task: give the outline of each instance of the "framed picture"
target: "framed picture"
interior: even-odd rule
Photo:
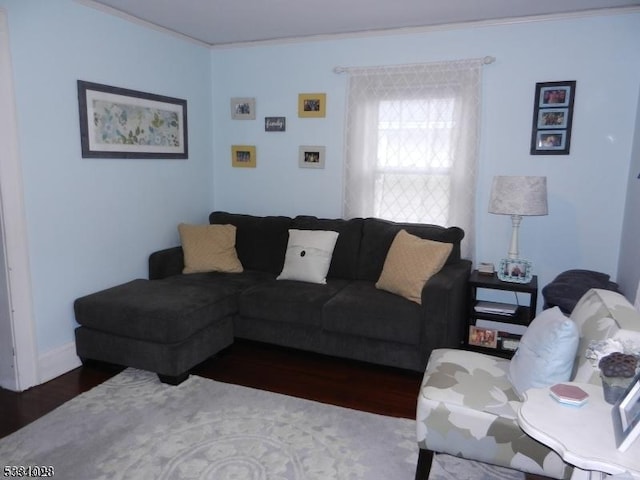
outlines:
[[[256,168],[256,146],[238,145],[234,145],[231,147],[232,161],[232,166],[239,168]]]
[[[299,167],[304,168],[312,168],[323,169],[325,164],[325,146],[299,146]]]
[[[561,82],[553,82],[537,83],[534,98],[533,122],[530,151],[531,155],[568,155],[570,151],[570,143],[574,102],[576,85],[576,81],[563,81]]]
[[[502,259],[496,274],[500,280],[515,283],[528,283],[532,280],[531,264],[529,261],[521,259]]]
[[[159,158],[188,159],[187,110],[186,100],[77,80],[82,158]]]
[[[483,347],[488,348],[492,348],[496,349],[498,344],[498,331],[492,329],[482,328],[474,326],[469,326],[469,338],[468,342],[470,346],[471,345]]]
[[[286,129],[286,117],[265,117],[265,132],[284,132]]]
[[[616,443],[618,450],[623,452],[637,439],[640,434],[640,372],[635,377],[625,392],[612,408],[612,416]]]
[[[231,98],[231,115],[232,119],[237,120],[254,120],[256,117],[255,110],[256,106],[255,102],[255,98]]]
[[[299,94],[298,101],[298,117],[326,117],[326,93],[305,93],[303,94]]]

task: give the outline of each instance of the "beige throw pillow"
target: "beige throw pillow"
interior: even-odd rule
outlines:
[[[236,227],[232,225],[192,225],[181,223],[178,228],[184,253],[184,265],[183,274],[216,271],[234,273],[239,273],[243,271],[242,264],[238,258],[235,246],[236,236]]]
[[[420,238],[410,234],[404,230],[400,230],[396,235],[386,257],[382,272],[378,281],[376,287],[404,297],[421,305],[421,293],[425,283],[443,267],[453,247],[451,243],[444,243]]]

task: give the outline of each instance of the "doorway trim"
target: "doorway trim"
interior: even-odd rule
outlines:
[[[29,259],[27,229],[22,172],[19,153],[18,132],[8,25],[6,10],[0,8],[0,142],[5,148],[5,154],[0,157],[0,219],[3,223],[4,237],[3,241],[6,258],[9,300],[10,319],[13,339],[15,384],[6,387],[18,391],[23,391],[39,383],[39,375],[31,290],[30,264]]]

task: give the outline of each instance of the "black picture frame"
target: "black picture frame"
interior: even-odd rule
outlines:
[[[187,100],[90,82],[77,80],[82,158],[163,159],[188,159]]]
[[[576,81],[536,82],[534,101],[532,129],[530,155],[569,155],[570,147],[573,111],[576,87]]]

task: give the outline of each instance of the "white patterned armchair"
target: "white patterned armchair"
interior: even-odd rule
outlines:
[[[429,475],[433,452],[444,453],[539,475],[560,479],[569,478],[573,468],[564,462],[556,453],[523,432],[517,424],[517,414],[521,401],[509,379],[510,360],[468,351],[449,349],[433,350],[429,360],[417,400],[417,439],[421,450],[415,480],[426,480]],[[579,300],[570,317],[578,327],[580,338],[573,368],[572,381],[600,384],[598,371],[584,354],[590,342],[612,338],[640,338],[640,314],[621,294],[606,290],[591,289]]]

